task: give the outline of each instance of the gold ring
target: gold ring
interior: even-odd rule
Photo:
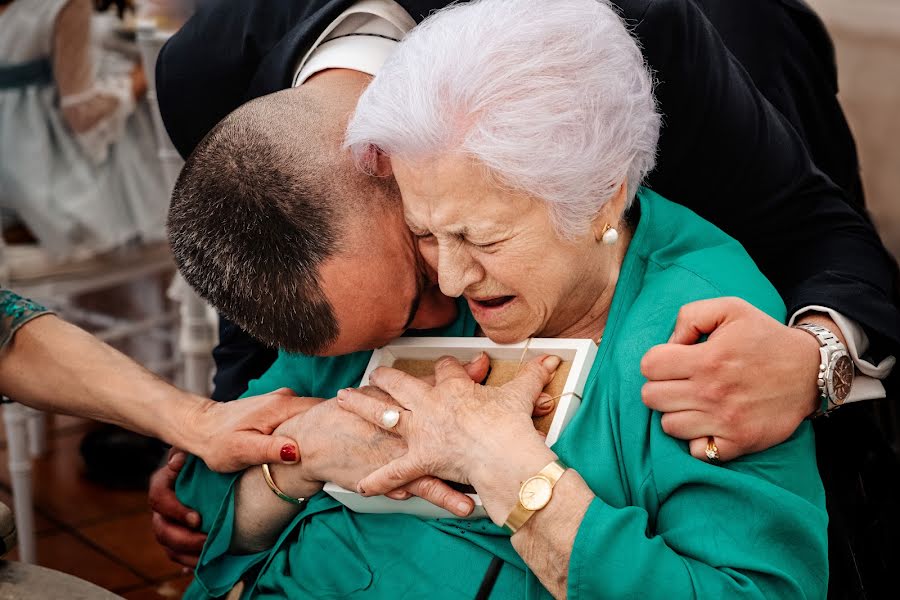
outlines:
[[[715,464],[720,462],[720,458],[718,449],[713,436],[708,436],[708,440],[707,445],[705,452],[709,462]]]

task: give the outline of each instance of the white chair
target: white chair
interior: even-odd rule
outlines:
[[[127,283],[150,279],[159,280],[175,270],[167,245],[158,244],[131,248],[101,257],[59,263],[52,261],[37,247],[5,246],[2,260],[6,285],[17,293],[35,300],[54,310],[60,317],[89,326],[99,339],[112,343],[139,336],[143,345],[155,345],[159,350],[145,366],[158,374],[174,377],[181,363],[175,355],[178,314],[176,309],[166,310],[162,302],[162,290],[157,288],[156,300],[137,318],[123,318],[80,307],[74,300],[81,294],[111,289]],[[45,451],[45,419],[42,413],[13,401],[3,406],[4,425],[6,429],[14,513],[18,532],[20,561],[28,563],[35,562],[35,543],[31,477],[32,459]]]

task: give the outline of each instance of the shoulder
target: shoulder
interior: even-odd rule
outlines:
[[[614,0],[614,4],[623,18],[631,24],[640,27],[651,29],[655,32],[663,33],[667,30],[678,29],[680,24],[672,19],[679,17],[683,19],[692,12],[691,0]]]
[[[666,300],[657,306],[670,306],[676,309],[685,303],[712,297],[735,296],[744,299],[780,321],[786,316],[784,306],[775,288],[762,273],[740,243],[717,227],[687,208],[669,201],[650,190],[642,189],[639,195],[641,201],[643,237],[638,240],[636,251],[646,267],[641,288],[641,295],[653,296],[659,293],[661,288],[668,290],[663,296]]]
[[[743,299],[778,320],[785,320],[785,307],[777,292],[738,242],[685,207],[672,203],[649,190],[643,188],[639,194],[641,219],[631,243],[622,276],[630,278],[631,291],[622,290],[628,296],[614,300],[617,322],[614,336],[615,350],[612,354],[620,375],[631,373],[642,383],[639,368],[641,356],[654,345],[665,343],[671,334],[681,307],[695,301],[720,297],[735,297]]]
[[[643,189],[640,194],[642,215],[636,238],[637,261],[645,268],[637,301],[651,303],[659,310],[668,311],[674,316],[683,304],[707,298],[730,296],[742,298],[776,319],[783,320],[785,315],[783,302],[774,287],[761,272],[741,244],[718,228],[689,209],[669,201],[649,190]]]

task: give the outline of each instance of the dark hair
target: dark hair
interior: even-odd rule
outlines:
[[[113,4],[116,6],[117,14],[120,19],[123,18],[125,11],[133,8],[127,0],[94,0],[94,6],[96,11],[100,12],[104,12]]]
[[[359,191],[358,185],[378,186],[383,184],[354,172],[350,156],[340,148],[345,118],[334,114],[332,109],[291,89],[251,102],[223,120],[204,138],[185,164],[174,191],[168,219],[168,235],[179,270],[190,285],[225,316],[264,343],[294,352],[318,353],[335,340],[340,330],[333,309],[320,286],[320,265],[342,250],[338,236],[357,198],[371,198],[370,190]]]

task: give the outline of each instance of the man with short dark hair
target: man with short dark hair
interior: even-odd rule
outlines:
[[[360,85],[337,95],[323,93],[321,86],[334,76],[326,73],[300,90],[276,93],[251,101],[230,114],[207,135],[189,157],[175,187],[167,226],[177,266],[189,284],[231,321],[268,346],[305,354],[336,355],[379,346],[402,334],[409,327],[423,329],[443,325],[455,315],[455,304],[430,284],[402,216],[399,192],[393,179],[369,177],[354,168],[349,153],[341,148],[345,124],[367,79],[352,71],[343,76],[348,86],[357,77]],[[302,136],[284,135],[286,131],[302,132]]]

